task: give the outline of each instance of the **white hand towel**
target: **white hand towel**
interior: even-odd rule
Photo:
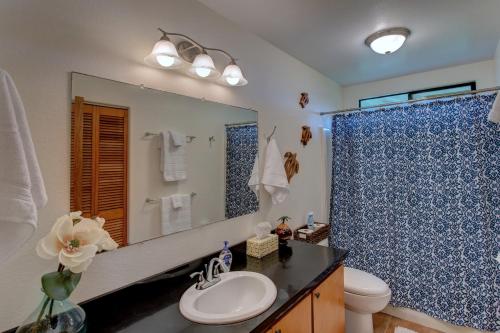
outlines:
[[[174,209],[181,208],[183,205],[183,195],[172,195],[171,197],[172,201],[172,205]]]
[[[174,196],[165,197],[161,198],[161,231],[163,235],[166,235],[182,231],[192,229],[191,214],[191,195],[175,195],[181,197],[182,203],[182,207],[177,209],[173,208],[172,197]]]
[[[500,123],[500,92],[498,92],[494,103],[493,106],[488,115],[488,120],[495,123]]]
[[[0,198],[0,264],[8,258],[30,238],[37,226],[37,210],[45,206],[47,199],[45,188],[35,152],[24,108],[17,90],[12,79],[8,73],[0,69]]]
[[[283,159],[282,158],[276,142],[273,137],[266,147],[264,169],[261,182],[264,186],[264,189],[270,194],[274,205],[281,203],[285,200],[289,193],[289,185],[284,167]]]
[[[258,198],[259,196],[259,190],[260,186],[259,185],[260,181],[259,176],[259,163],[258,154],[255,158],[253,167],[250,178],[248,182],[248,185]]]
[[[175,146],[173,138],[170,132],[161,132],[160,136],[161,144],[161,150],[160,167],[165,181],[175,181],[182,180],[187,178],[185,158],[185,145]]]

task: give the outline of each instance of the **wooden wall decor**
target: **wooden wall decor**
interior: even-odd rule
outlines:
[[[309,126],[304,126],[306,125],[302,126],[302,131],[301,138],[300,142],[301,142],[303,146],[306,146],[308,143],[311,138],[312,140],[312,134]]]
[[[307,92],[302,92],[301,95],[299,102],[299,104],[303,109],[309,102],[309,97]]]
[[[127,245],[128,239],[128,109],[98,105],[85,102],[82,97],[76,97],[72,105],[71,148],[71,170],[70,207],[71,211],[82,211],[84,217],[100,216],[105,219],[104,229],[109,232],[111,237],[121,246]]]
[[[285,158],[285,163],[284,165],[287,177],[289,184],[293,176],[299,172],[299,163],[297,159],[296,160],[297,155],[296,153],[286,152],[284,156]]]

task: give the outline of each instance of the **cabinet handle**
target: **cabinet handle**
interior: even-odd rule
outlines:
[[[319,292],[315,292],[314,295],[316,298],[320,298],[320,293]]]
[[[282,329],[277,329],[276,328],[275,333],[282,333],[281,330]]]

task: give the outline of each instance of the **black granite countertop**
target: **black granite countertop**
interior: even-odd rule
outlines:
[[[280,250],[261,259],[245,256],[245,243],[232,247],[233,259],[231,270],[242,270],[258,272],[268,276],[276,285],[278,292],[277,299],[269,309],[256,317],[239,323],[227,325],[205,325],[193,323],[182,316],[179,310],[179,302],[182,294],[195,282],[189,278],[189,273],[201,270],[202,265],[208,262],[212,255],[185,265],[163,275],[171,277],[161,279],[157,276],[148,282],[139,283],[81,304],[87,314],[88,326],[88,333],[110,332],[151,333],[160,332],[164,333],[189,332],[215,332],[219,333],[260,332],[268,328],[335,270],[340,266],[347,255],[347,251],[319,246],[297,241],[289,241],[287,247],[280,247]]]

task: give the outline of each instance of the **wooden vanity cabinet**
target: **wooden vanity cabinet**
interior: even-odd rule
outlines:
[[[301,301],[292,309],[280,320],[277,322],[269,332],[272,333],[312,333],[312,306],[311,295],[309,295]]]
[[[344,289],[344,267],[342,265],[335,271],[315,289],[313,290],[312,297],[312,308],[314,332],[317,333],[344,333],[345,327]]]
[[[343,333],[345,329],[344,289],[344,267],[340,266],[316,288],[305,298],[301,301],[270,329],[265,333]]]

